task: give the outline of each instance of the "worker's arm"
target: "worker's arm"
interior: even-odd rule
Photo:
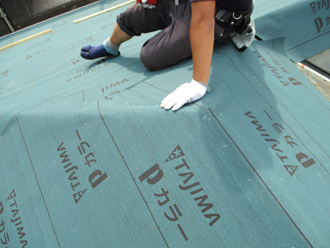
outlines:
[[[192,10],[192,14],[190,28],[190,39],[192,51],[193,63],[193,78],[191,82],[183,84],[163,100],[161,107],[168,109],[172,108],[175,111],[185,104],[195,101],[201,98],[205,95],[209,78],[211,64],[213,51],[214,37],[214,27],[215,1],[199,1],[191,3]]]
[[[215,11],[215,1],[201,1],[197,2],[191,2],[192,14],[190,30],[190,39],[192,52],[193,62],[193,79],[194,79],[204,84],[208,83],[212,58],[214,43],[214,29],[215,21],[214,17]]]

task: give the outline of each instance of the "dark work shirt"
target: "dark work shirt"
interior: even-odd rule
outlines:
[[[252,0],[215,0],[216,2],[216,8],[218,9],[230,11],[247,11],[251,5],[252,4]],[[189,0],[189,2],[204,1],[202,0]]]

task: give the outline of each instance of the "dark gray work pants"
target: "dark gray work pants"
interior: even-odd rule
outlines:
[[[122,31],[131,36],[138,36],[142,34],[159,30],[162,30],[144,44],[141,50],[140,58],[145,67],[151,70],[159,70],[169,66],[173,65],[186,58],[191,57],[192,53],[191,50],[189,32],[191,16],[191,5],[189,4],[174,5],[173,0],[158,0],[155,9],[144,8],[136,4],[132,5],[124,12],[119,15],[117,19],[117,22]],[[215,38],[222,36],[224,30],[217,23],[215,26]]]

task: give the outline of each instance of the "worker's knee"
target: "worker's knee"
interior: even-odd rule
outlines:
[[[154,71],[162,69],[166,67],[166,66],[167,65],[163,64],[162,59],[157,52],[158,51],[151,50],[150,47],[147,47],[148,40],[143,46],[141,50],[140,57],[141,60],[144,66],[149,70]]]

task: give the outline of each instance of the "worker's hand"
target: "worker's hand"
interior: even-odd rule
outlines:
[[[205,85],[193,79],[190,83],[185,83],[178,87],[174,92],[170,93],[167,97],[162,100],[161,107],[167,109],[173,108],[171,109],[174,111],[182,107],[184,104],[196,101],[203,97],[205,94],[207,89],[207,85]]]

